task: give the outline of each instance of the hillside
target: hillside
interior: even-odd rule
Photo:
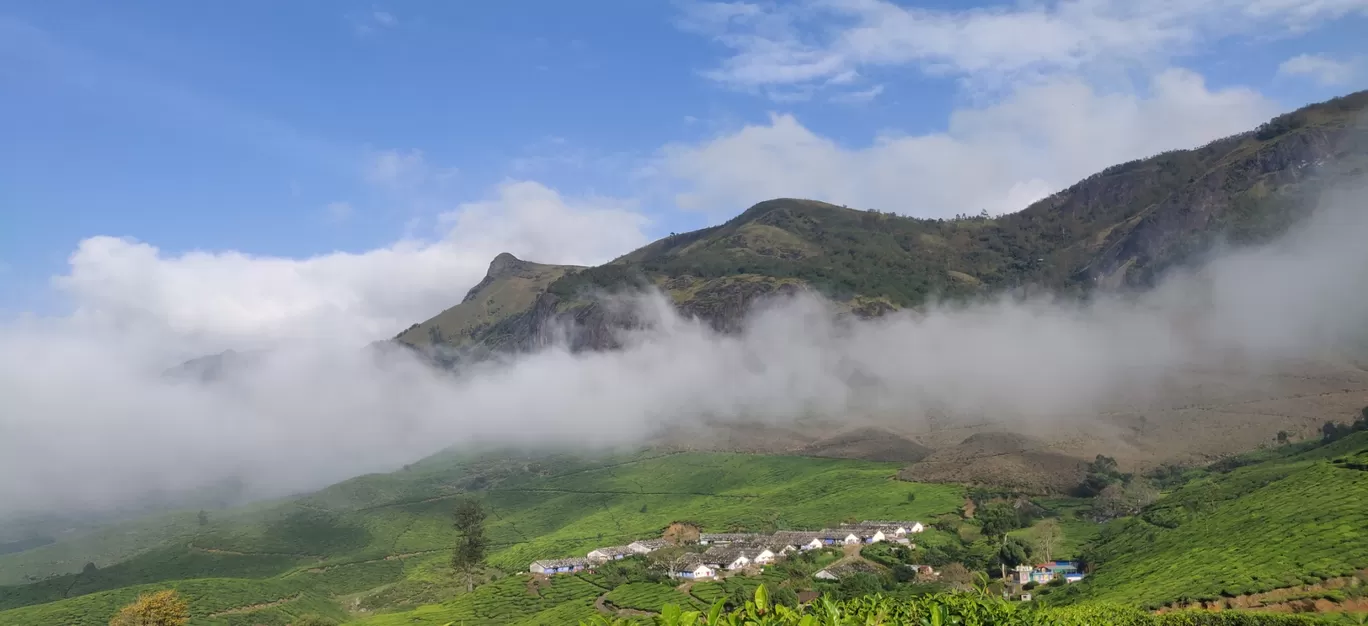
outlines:
[[[1356,455],[1368,454],[1368,432],[1362,432],[1325,446],[1301,445],[1249,456],[1262,461],[1236,468],[1191,472],[1191,480],[1143,511],[1139,516],[1111,522],[1082,553],[1094,569],[1084,582],[1047,595],[1054,603],[1100,600],[1152,607],[1186,603],[1253,608],[1299,598],[1349,600],[1345,593],[1355,577],[1368,578],[1368,505],[1368,474],[1351,461]]]
[[[575,266],[547,265],[520,260],[508,253],[502,253],[493,260],[484,279],[470,290],[461,302],[426,321],[414,325],[397,335],[394,340],[413,347],[432,347],[461,348],[491,327],[530,308],[541,294],[553,283],[568,273],[585,269]],[[490,344],[489,348],[498,348],[498,344]]]
[[[826,295],[854,316],[874,316],[943,299],[953,300],[1012,290],[1072,293],[1150,285],[1168,268],[1199,260],[1212,243],[1255,244],[1275,237],[1312,209],[1322,188],[1358,178],[1368,169],[1368,92],[1360,92],[1279,116],[1257,129],[1202,146],[1111,167],[1014,214],[945,220],[916,219],[793,198],[761,202],[721,225],[664,238],[596,268],[568,268],[539,288],[531,282],[493,318],[473,298],[400,335],[398,342],[452,364],[496,350],[533,350],[559,340],[579,351],[618,347],[618,329],[643,324],[627,310],[604,303],[599,295],[650,286],[661,290],[682,313],[700,318],[723,332],[738,331],[752,305],[771,296],[810,290]],[[1010,419],[976,415],[896,415],[868,423],[861,415],[821,416],[782,428],[723,424],[679,438],[657,437],[658,446],[896,460],[909,464],[903,475],[921,481],[1004,485],[1038,492],[1057,491],[1075,483],[1082,463],[1100,453],[1115,457],[1129,468],[1209,462],[1265,443],[1283,429],[1298,438],[1313,436],[1323,418],[1368,404],[1368,374],[1359,363],[1283,363],[1175,373],[1159,392],[1130,398],[1110,398],[1092,414],[1075,416],[1063,432],[1022,427]],[[450,324],[436,336],[426,329],[453,318],[481,320],[475,325]],[[843,440],[851,429],[880,433],[861,442]],[[986,456],[977,435],[997,438]]]
[[[143,551],[81,572],[0,588],[0,624],[22,626],[32,624],[100,625],[147,585],[179,588],[190,600],[197,624],[285,624],[290,616],[312,611],[340,617],[445,602],[461,592],[446,562],[454,538],[450,519],[454,497],[469,492],[479,495],[489,513],[490,563],[506,572],[522,572],[533,559],[582,555],[592,548],[658,536],[669,523],[685,519],[710,530],[771,529],[832,526],[848,518],[921,518],[954,511],[964,496],[960,488],[889,481],[897,464],[774,456],[692,453],[587,459],[566,455],[523,456],[502,453],[477,456],[444,454],[394,473],[359,477],[294,501],[210,513],[207,526],[186,528],[184,515],[167,518],[161,543],[152,543],[153,532],[144,530]],[[63,542],[0,557],[0,570],[8,580],[21,577],[50,558],[74,553]],[[103,542],[119,542],[122,533],[114,530],[81,543],[83,553],[102,554]],[[512,579],[483,588],[469,602],[512,586],[525,594],[526,580]],[[415,614],[461,615],[438,607],[423,607]],[[568,611],[557,599],[542,608]]]
[[[570,345],[578,350],[614,347],[613,327],[633,323],[620,312],[607,309],[594,299],[595,294],[652,285],[666,292],[682,312],[702,318],[720,330],[736,330],[749,306],[761,297],[803,289],[818,291],[863,316],[920,305],[932,298],[958,298],[981,293],[1028,287],[1067,291],[1147,285],[1166,269],[1195,259],[1214,242],[1255,243],[1274,237],[1310,209],[1323,186],[1361,174],[1368,162],[1368,92],[1359,92],[1282,115],[1257,129],[1203,146],[1113,166],[1018,212],[997,218],[917,219],[799,199],[778,199],[759,203],[722,225],[664,238],[597,268],[571,268],[530,264],[501,254],[488,277],[459,305],[400,334],[397,341],[415,347],[479,345],[502,350],[531,350],[554,339],[552,334],[571,327]],[[515,281],[493,270],[506,262],[523,268]],[[918,212],[911,199],[904,212]]]

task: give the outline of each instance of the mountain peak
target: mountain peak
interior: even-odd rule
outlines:
[[[516,270],[520,268],[524,262],[508,252],[504,252],[497,255],[491,262],[485,278],[496,278]]]

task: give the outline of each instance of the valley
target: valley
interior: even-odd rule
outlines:
[[[848,602],[967,603],[1060,624],[1087,623],[1091,611],[1114,611],[1135,625],[1156,619],[1217,619],[1217,611],[1258,624],[1327,623],[1269,617],[1308,607],[1326,620],[1353,619],[1368,589],[1368,373],[1362,334],[1296,355],[1217,341],[1227,321],[1185,297],[1223,292],[1166,282],[1219,245],[1242,250],[1273,241],[1304,221],[1324,191],[1360,181],[1368,159],[1368,91],[1287,113],[1250,132],[1106,169],[1017,213],[930,220],[783,197],[759,203],[720,225],[664,238],[597,267],[541,264],[502,252],[461,302],[366,349],[417,361],[435,381],[465,383],[547,355],[580,364],[650,345],[702,386],[672,386],[670,399],[623,394],[652,414],[617,423],[549,404],[533,406],[582,439],[480,437],[390,472],[362,475],[318,490],[239,506],[199,506],[6,543],[0,558],[0,625],[102,626],[143,592],[173,589],[188,603],[191,624],[228,626],[314,624],[573,624],[600,618],[647,624],[672,608],[745,610],[761,586],[789,606],[825,594]],[[928,527],[904,550],[882,542],[813,548],[746,574],[680,582],[654,552],[567,574],[532,575],[533,561],[583,557],[595,549],[667,536],[674,558],[702,551],[682,536],[709,533],[834,529],[864,520],[914,520]],[[223,391],[272,358],[269,353],[225,351],[166,370],[164,383]],[[453,551],[469,539],[452,526],[457,505],[475,502],[483,516],[479,566],[454,566]],[[996,580],[1019,566],[1026,575],[1061,558],[1087,576],[1039,584]],[[1152,309],[1159,321],[1121,342],[1099,309],[1129,321]],[[713,361],[667,350],[700,345],[735,359],[736,370],[714,371]],[[665,311],[622,304],[645,292]],[[818,373],[787,378],[775,373],[805,363]],[[1244,332],[1275,336],[1277,316]],[[587,384],[573,393],[609,397],[607,389]],[[823,568],[854,564],[846,574],[817,577]],[[1001,353],[1004,338],[1036,341]],[[758,380],[778,390],[754,396]],[[638,362],[613,363],[628,375]]]

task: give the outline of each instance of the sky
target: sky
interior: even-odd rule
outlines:
[[[731,3],[633,0],[468,2],[246,1],[214,4],[143,0],[122,3],[0,0],[0,320],[31,325],[80,320],[119,327],[152,326],[195,341],[183,351],[247,346],[312,333],[359,341],[386,337],[457,302],[499,251],[546,263],[601,263],[662,235],[718,223],[763,199],[791,195],[924,217],[1013,212],[1108,165],[1248,130],[1277,113],[1368,86],[1368,0],[1075,0],[986,4],[836,0]]]

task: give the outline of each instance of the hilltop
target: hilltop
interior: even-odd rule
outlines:
[[[1150,285],[1167,269],[1195,260],[1218,239],[1237,244],[1261,243],[1278,235],[1315,205],[1315,193],[1326,186],[1361,174],[1368,161],[1368,90],[1286,113],[1250,132],[1112,167],[1005,217],[967,216],[949,220],[912,218],[801,199],[776,199],[759,203],[721,225],[666,237],[598,267],[543,266],[500,254],[487,277],[458,305],[401,333],[395,341],[419,349],[479,346],[497,350],[530,350],[546,344],[569,327],[574,349],[606,349],[616,346],[611,328],[633,322],[594,298],[603,293],[653,286],[665,292],[679,310],[725,331],[737,329],[751,305],[766,296],[813,289],[864,317],[921,305],[932,299],[956,299],[1017,288],[1073,292]],[[914,197],[904,212],[916,213]]]

